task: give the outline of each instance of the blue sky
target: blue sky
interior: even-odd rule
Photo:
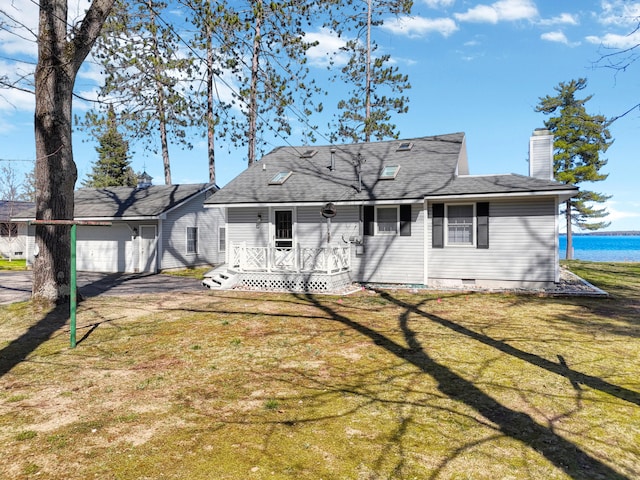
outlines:
[[[597,62],[604,54],[640,43],[640,33],[632,33],[640,20],[640,1],[552,0],[501,0],[493,2],[454,0],[415,0],[411,17],[391,18],[374,32],[381,51],[389,55],[411,82],[409,113],[393,118],[403,138],[458,132],[466,133],[471,174],[504,173],[528,174],[527,153],[529,137],[534,129],[542,126],[546,116],[534,111],[540,97],[551,94],[559,83],[586,76],[589,84],[580,96],[594,95],[586,105],[587,112],[612,117],[620,115],[640,102],[640,65],[632,65],[627,71],[617,73]],[[640,168],[637,159],[640,143],[640,111],[636,109],[613,124],[610,130],[615,141],[605,156],[610,163],[602,170],[610,175],[606,181],[584,187],[614,196],[608,203],[610,230],[640,230],[640,198],[637,193]],[[0,90],[0,161],[20,171],[28,171],[35,156],[33,134],[33,97],[27,92]],[[35,46],[28,36],[16,37],[0,30],[0,73],[14,78],[33,70]],[[205,145],[198,134],[194,132],[195,149],[186,152],[172,146],[171,154],[173,183],[207,182],[208,175]],[[232,149],[220,143],[216,158],[217,182],[221,187],[245,168],[246,149]],[[309,53],[311,75],[326,78],[326,54],[340,47],[340,40],[329,32],[316,28],[307,33],[321,44]],[[86,177],[97,157],[94,141],[81,132],[74,132],[74,154],[80,180]],[[157,184],[163,182],[162,163],[159,155],[145,154],[141,146],[136,146],[132,166],[137,172],[145,168]],[[91,98],[100,77],[96,68],[88,63],[77,78],[76,91]],[[37,20],[36,6],[28,0],[13,0],[12,14],[34,28]],[[295,132],[289,139],[273,138],[266,150],[282,145],[303,143]],[[328,130],[321,127],[319,144],[327,143]],[[88,106],[76,101],[74,112],[81,115]],[[330,85],[332,92],[341,92],[342,85]],[[331,112],[334,106],[325,101],[325,111]]]

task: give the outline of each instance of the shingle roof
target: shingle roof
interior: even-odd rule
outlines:
[[[505,175],[474,177],[468,176],[464,132],[410,139],[334,146],[282,147],[275,149],[204,202],[208,204],[250,204],[400,200],[421,199],[426,196],[439,195],[473,194],[565,190],[573,188],[558,183],[516,175]],[[400,167],[394,180],[379,178],[384,166],[396,165]],[[270,186],[269,181],[279,172],[292,171],[291,176],[282,184]],[[357,172],[358,154],[362,160],[362,187],[360,192]],[[397,150],[401,143],[413,143],[412,149],[401,151]],[[317,150],[311,158],[300,158],[306,150]],[[335,169],[330,171],[332,149],[334,152]]]
[[[74,219],[89,218],[116,218],[139,217],[157,217],[205,189],[214,186],[203,184],[163,185],[155,185],[145,188],[127,187],[87,188],[76,190],[74,196],[75,202]],[[35,212],[33,209],[18,216],[22,218],[35,218]]]
[[[9,219],[26,210],[32,209],[36,205],[32,202],[10,201],[0,201],[0,221],[8,221]]]
[[[505,175],[461,176],[457,177],[451,182],[436,191],[430,192],[425,196],[431,197],[442,196],[465,195],[478,195],[537,192],[565,192],[574,190],[577,192],[578,188],[573,186],[547,180],[515,174],[507,174]]]

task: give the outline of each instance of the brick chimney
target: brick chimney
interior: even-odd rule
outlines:
[[[554,180],[553,167],[553,150],[554,136],[550,131],[544,128],[535,129],[530,139],[529,148],[529,176],[547,180]]]

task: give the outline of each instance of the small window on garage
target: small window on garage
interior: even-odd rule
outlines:
[[[188,254],[198,254],[198,227],[187,227],[187,240],[186,247],[187,245],[186,252]]]

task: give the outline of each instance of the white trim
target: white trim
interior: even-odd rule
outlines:
[[[216,207],[221,208],[275,208],[282,209],[300,207],[322,207],[326,205],[327,201],[319,202],[295,202],[285,203],[281,202],[275,203],[251,203],[211,204],[205,204],[205,207],[212,208]],[[364,205],[368,206],[385,205],[422,204],[426,197],[417,197],[419,198],[401,199],[377,200],[363,200],[341,201],[332,201],[333,204],[339,206],[359,206]]]
[[[449,248],[476,248],[477,244],[477,232],[476,234],[477,226],[476,203],[445,203],[444,232],[444,247]],[[471,243],[461,243],[453,244],[449,242],[449,206],[471,206],[472,210],[471,235],[472,239]]]
[[[374,208],[374,235],[394,236],[398,236],[400,232],[399,207],[398,205],[390,205],[392,206],[385,205],[381,205]],[[378,208],[394,209],[396,213],[396,227],[395,231],[391,232],[383,231],[379,231],[378,226]]]
[[[567,195],[567,199],[578,194],[578,190],[557,190],[553,191],[539,191],[521,192],[499,193],[492,193],[480,194],[476,193],[433,196],[425,196],[424,199],[431,202],[442,202],[448,200],[454,200],[458,199],[463,200],[477,198],[496,198],[507,197],[511,198],[516,197],[547,196],[565,197],[563,196]]]

